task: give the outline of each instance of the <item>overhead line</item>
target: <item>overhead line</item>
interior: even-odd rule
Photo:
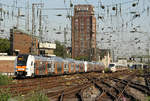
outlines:
[[[41,10],[71,10],[71,8],[44,8]]]

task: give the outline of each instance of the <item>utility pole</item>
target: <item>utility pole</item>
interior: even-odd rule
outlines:
[[[41,43],[43,38],[42,37],[43,32],[42,34],[42,11],[40,7],[40,11],[39,22],[39,35]]]
[[[20,8],[18,8],[18,12],[17,19],[17,23],[16,27],[18,28],[19,26],[19,22],[20,12]]]
[[[36,6],[40,6],[42,9],[43,3],[33,3],[32,6],[32,42],[31,53],[34,54],[32,53],[37,53],[36,50],[36,45],[35,32],[36,31],[35,24],[35,8]],[[39,29],[40,27],[39,31],[41,32],[41,22],[42,22],[41,19],[41,15],[42,17],[41,13],[42,13],[40,10],[40,18],[39,21],[40,19],[39,24]],[[41,36],[41,34],[40,32],[40,35],[38,36]]]
[[[35,4],[32,4],[32,40],[31,53],[32,55],[35,51],[35,50],[34,47],[35,49],[34,45],[35,47],[34,41],[35,29]]]
[[[92,61],[93,52],[92,51],[92,36],[93,32],[92,31],[92,26],[93,28],[92,24],[91,24],[91,25],[90,28],[91,26],[90,31],[90,47],[89,52],[90,50],[89,57],[89,61]],[[90,24],[91,22],[92,23],[92,15],[90,18]]]
[[[40,9],[39,22],[39,32],[40,42],[44,41],[43,40],[43,36],[42,38],[43,33],[42,26],[42,12],[43,4],[42,0],[39,2],[42,2],[38,4],[41,6]]]
[[[66,58],[66,45],[67,41],[66,34],[67,34],[66,27],[64,29],[64,58]]]
[[[27,0],[27,16],[26,25],[26,29],[29,33],[29,25],[30,27],[29,22],[30,18],[29,17],[29,0]]]
[[[1,28],[1,21],[3,20],[2,16],[2,12],[1,10],[0,19],[0,30]],[[0,8],[2,8],[2,4],[0,2]]]

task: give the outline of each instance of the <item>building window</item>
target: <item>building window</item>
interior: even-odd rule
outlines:
[[[75,23],[78,23],[78,19],[79,18],[75,19]]]
[[[84,41],[80,41],[82,42],[80,43],[82,48],[84,47]]]

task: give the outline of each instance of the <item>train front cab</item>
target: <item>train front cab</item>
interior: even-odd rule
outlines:
[[[116,64],[114,63],[110,63],[108,67],[109,68],[111,72],[116,72]]]
[[[20,54],[22,55],[18,55],[16,59],[15,66],[15,76],[17,77],[21,77],[32,76],[34,73],[34,56],[29,55],[25,54]]]

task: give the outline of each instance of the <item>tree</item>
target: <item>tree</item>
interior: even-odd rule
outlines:
[[[55,41],[56,46],[56,50],[55,48],[54,53],[56,56],[63,57],[63,58],[67,56],[67,53],[64,45],[60,45],[62,44],[58,41]]]
[[[4,39],[0,38],[0,53],[10,53],[10,41],[8,39]]]
[[[89,61],[89,60],[88,56],[79,56],[74,59],[79,60]]]

